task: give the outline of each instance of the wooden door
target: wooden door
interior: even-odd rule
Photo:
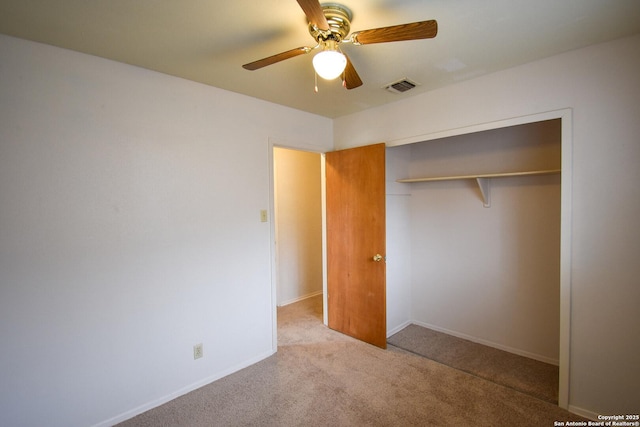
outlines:
[[[382,348],[386,348],[386,316],[385,217],[385,144],[368,146],[326,153],[327,275],[328,327]]]

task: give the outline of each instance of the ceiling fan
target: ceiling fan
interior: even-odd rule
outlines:
[[[243,65],[245,69],[253,71],[275,63],[320,49],[319,53],[314,56],[313,64],[317,74],[326,79],[330,80],[342,76],[344,86],[348,89],[353,89],[362,85],[362,81],[348,57],[341,51],[339,45],[343,43],[351,43],[355,45],[361,45],[432,38],[436,36],[438,28],[436,20],[430,20],[373,29],[358,31],[349,35],[352,13],[347,7],[334,3],[320,4],[318,0],[296,0],[304,12],[309,22],[309,32],[317,43],[314,47],[300,47],[283,52]]]

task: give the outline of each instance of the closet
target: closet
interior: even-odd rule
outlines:
[[[558,364],[560,323],[561,118],[543,121],[387,148],[387,201],[388,307],[399,307],[396,312],[390,309],[388,314],[390,330],[400,321],[400,312],[408,309],[413,323],[489,345],[549,363]]]

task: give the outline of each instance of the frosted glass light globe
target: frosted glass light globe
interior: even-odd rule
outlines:
[[[347,62],[346,57],[340,52],[332,50],[324,50],[315,55],[313,59],[313,65],[316,72],[319,76],[327,80],[331,80],[336,78],[342,74],[346,66]]]

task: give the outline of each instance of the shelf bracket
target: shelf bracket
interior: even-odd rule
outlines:
[[[486,209],[491,206],[490,191],[490,179],[477,177],[476,180],[480,190],[483,200],[483,205]]]

